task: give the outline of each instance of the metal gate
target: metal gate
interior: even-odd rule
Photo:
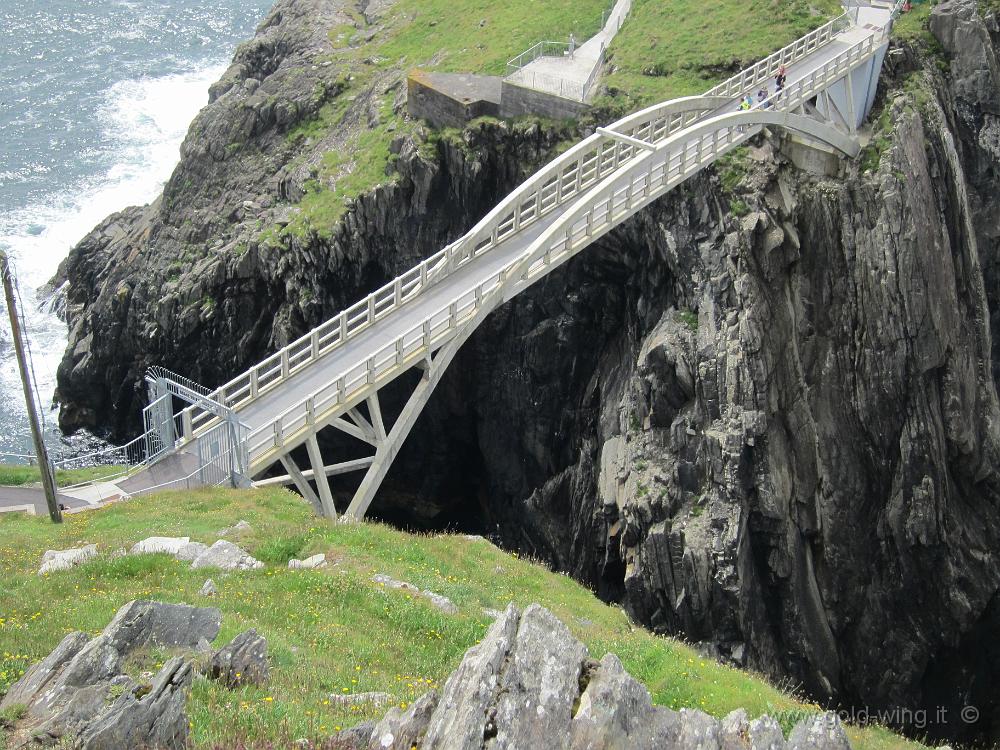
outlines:
[[[199,477],[203,485],[219,485],[227,483],[234,487],[245,487],[250,485],[247,475],[248,460],[246,440],[247,427],[236,421],[226,421],[216,425],[197,438],[198,454],[200,468]]]
[[[175,440],[172,397],[169,393],[153,400],[143,411],[145,434],[146,460],[151,461],[174,447]]]
[[[199,464],[200,468],[199,478],[203,485],[218,485],[232,481],[232,446],[230,425],[223,421],[197,438]]]

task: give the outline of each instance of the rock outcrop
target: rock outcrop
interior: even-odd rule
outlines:
[[[246,685],[265,685],[269,677],[268,647],[266,639],[257,633],[255,629],[250,629],[238,635],[228,644],[212,655],[208,671],[209,677],[220,681],[228,687],[233,689]]]
[[[263,568],[264,564],[236,545],[225,540],[218,540],[195,557],[192,563],[192,568],[198,569],[207,568],[217,568],[223,570],[250,570]]]
[[[144,747],[150,750],[180,750],[186,746],[189,725],[184,708],[193,675],[191,664],[182,655],[168,659],[149,685],[140,685],[123,671],[127,659],[150,646],[194,652],[202,642],[214,640],[220,629],[221,614],[218,609],[135,600],[121,608],[101,634],[93,639],[81,632],[70,633],[46,658],[29,668],[23,677],[9,689],[0,702],[0,710],[21,706],[26,714],[13,735],[14,748],[38,742],[44,744],[67,743],[80,750],[115,750],[126,747]]]
[[[97,556],[97,547],[93,544],[82,547],[63,550],[47,550],[42,558],[38,573],[40,575],[67,569],[77,566]]]
[[[967,700],[982,710],[982,722],[926,728],[932,736],[996,740],[1000,704],[992,686],[1000,670],[1000,570],[992,562],[1000,540],[1000,417],[996,385],[1000,370],[1000,85],[997,17],[971,0],[948,0],[934,7],[930,27],[937,41],[895,42],[886,59],[871,146],[836,179],[799,172],[781,156],[778,137],[762,140],[727,164],[735,197],[708,171],[642,212],[492,315],[459,354],[393,465],[371,512],[413,524],[469,523],[585,582],[657,632],[683,633],[723,659],[798,683],[819,699],[872,709],[945,707],[953,719]],[[442,137],[429,149],[403,138],[391,182],[356,200],[327,236],[295,237],[278,249],[256,241],[249,226],[284,221],[301,188],[286,127],[310,108],[290,71],[303,66],[305,86],[335,97],[334,68],[309,68],[311,50],[323,50],[331,1],[282,0],[254,43],[243,49],[190,132],[179,167],[159,202],[113,216],[75,248],[65,266],[71,343],[58,373],[63,425],[103,427],[122,435],[136,425],[144,367],[161,363],[212,386],[308,329],[465,231],[569,134],[529,124],[481,123],[459,139]],[[391,413],[403,397],[388,390],[381,403]],[[242,146],[227,155],[230,134],[239,132]],[[321,144],[298,155],[309,164]]]
[[[851,750],[846,735],[835,714],[822,714],[798,723],[786,744],[779,725],[770,716],[748,721],[745,711],[736,711],[720,721],[702,712],[684,709],[678,712],[653,706],[648,690],[626,672],[616,655],[607,653],[599,663],[589,658],[587,650],[550,611],[534,604],[519,612],[512,604],[491,627],[481,642],[470,649],[439,692],[430,691],[406,708],[393,707],[375,727],[353,729],[350,735],[337,737],[356,750],[410,750],[413,746],[427,749],[480,750],[515,748],[658,750],[665,747],[680,750],[785,750]]]

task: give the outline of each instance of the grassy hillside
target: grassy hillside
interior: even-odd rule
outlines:
[[[390,143],[398,135],[416,130],[416,123],[407,123],[394,87],[411,69],[503,75],[507,61],[541,40],[567,41],[571,32],[581,41],[597,31],[611,0],[522,0],[498,4],[487,0],[399,0],[373,26],[359,13],[354,22],[328,30],[335,51],[328,61],[336,66],[344,90],[324,105],[317,117],[293,130],[288,138],[313,143],[334,135],[299,206],[302,210],[285,228],[263,228],[261,241],[278,245],[288,236],[329,235],[350,200],[392,177]],[[842,12],[838,0],[718,0],[710,4],[693,0],[635,0],[630,16],[609,49],[609,75],[603,80],[611,93],[597,102],[604,110],[621,115],[653,102],[703,91],[734,72],[777,49]],[[356,125],[359,101],[368,101],[368,112],[378,112],[363,128]]]
[[[839,0],[731,0],[709,3],[692,0],[634,0],[631,15],[608,49],[611,74],[603,80],[613,94],[627,101],[626,110],[681,96],[698,94],[758,60],[844,12]]]
[[[0,594],[0,693],[5,692],[29,664],[43,657],[71,630],[99,631],[122,604],[136,597],[219,606],[225,615],[217,645],[252,626],[269,639],[273,675],[270,686],[232,691],[198,680],[189,707],[197,747],[225,746],[238,739],[279,741],[326,734],[380,714],[374,711],[341,709],[330,705],[329,694],[386,690],[402,705],[441,682],[486,630],[490,621],[482,609],[539,602],[553,610],[597,657],[612,650],[649,689],[658,705],[698,707],[718,716],[743,706],[754,716],[767,711],[782,717],[787,730],[797,714],[817,710],[751,675],[716,664],[677,641],[654,636],[631,625],[622,610],[604,605],[576,582],[500,550],[485,541],[452,535],[412,536],[380,525],[338,526],[316,519],[300,499],[282,490],[210,491],[169,493],[69,517],[61,527],[25,515],[0,515],[0,574],[6,582]],[[187,535],[209,544],[237,520],[246,519],[253,529],[235,540],[268,564],[265,570],[213,575],[220,594],[209,601],[197,595],[207,575],[165,555],[113,558],[110,553],[151,535]],[[35,573],[44,550],[97,542],[103,555],[85,566],[40,577]],[[385,573],[450,597],[460,607],[459,615],[445,615],[421,599],[371,583],[374,573]],[[857,748],[919,748],[880,728],[850,730]],[[286,560],[322,551],[339,564],[317,571],[288,571]]]

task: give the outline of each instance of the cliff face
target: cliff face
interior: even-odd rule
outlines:
[[[549,159],[566,132],[528,125],[467,132],[461,139],[437,141],[422,131],[395,139],[392,168],[378,188],[353,200],[341,219],[321,232],[274,233],[302,214],[298,204],[314,185],[325,154],[348,148],[350,134],[380,125],[382,97],[396,95],[395,111],[405,104],[401,71],[388,71],[361,85],[353,83],[357,60],[338,57],[329,29],[352,26],[363,10],[369,37],[377,33],[379,7],[328,0],[279,0],[251,40],[238,49],[232,66],[210,90],[210,103],[197,115],[181,148],[181,161],[156,202],[111,215],[80,243],[63,263],[58,276],[66,279],[69,344],[57,375],[61,427],[68,432],[84,426],[120,439],[139,428],[145,393],[141,376],[151,364],[161,364],[205,384],[220,383],[331,316],[456,238],[535,168]],[[328,133],[308,129],[326,105],[343,110],[342,117]]]
[[[799,682],[819,698],[876,709],[947,707],[947,723],[925,731],[968,741],[1000,737],[1000,706],[992,685],[1000,671],[1000,571],[994,562],[1000,534],[1000,414],[995,386],[1000,369],[1000,225],[1000,73],[996,16],[981,17],[973,0],[951,0],[934,9],[931,40],[890,51],[872,146],[836,180],[799,172],[765,139],[729,168],[742,177],[735,201],[708,172],[671,194],[491,316],[459,355],[395,464],[372,511],[410,522],[474,521],[512,546],[548,560],[623,604],[637,620],[661,632],[684,633],[729,660]],[[280,76],[315,44],[290,12],[310,4],[283,0],[219,86],[189,135],[182,162],[159,203],[112,217],[75,249],[68,263],[71,343],[59,375],[63,424],[129,429],[142,402],[135,386],[145,366],[158,362],[211,385],[304,331],[463,231],[568,135],[530,126],[486,125],[428,150],[401,138],[392,182],[357,200],[327,240],[311,235],[274,247],[244,240],[239,227],[282,220],[303,156],[283,136],[285,107],[246,110],[260,90],[281,99],[289,84]],[[250,145],[232,155],[218,146],[236,126]],[[965,724],[957,717],[963,705],[977,705],[982,720]],[[295,117],[320,105],[293,95]],[[176,270],[198,243],[212,249]],[[337,97],[333,73],[326,87],[301,89]],[[265,41],[284,28],[283,44]]]

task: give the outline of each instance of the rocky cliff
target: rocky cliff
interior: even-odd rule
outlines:
[[[996,327],[1000,324],[997,199],[1000,189],[1000,33],[995,13],[981,12],[973,0],[952,0],[935,7],[928,35],[892,46],[867,150],[835,179],[799,171],[782,156],[774,137],[682,187],[494,314],[462,351],[397,460],[373,511],[382,516],[433,525],[456,519],[492,530],[508,545],[545,559],[623,603],[635,619],[661,632],[683,633],[725,658],[795,682],[828,703],[880,709],[946,707],[945,722],[923,731],[964,740],[1000,739],[1000,709],[992,683],[1000,672],[1000,571],[994,563],[1000,530]],[[354,201],[329,233],[282,234],[281,241],[260,241],[262,227],[287,223],[315,161],[337,134],[310,140],[288,138],[289,130],[344,93],[344,71],[318,62],[330,44],[322,25],[344,11],[323,0],[282,0],[214,91],[185,142],[181,162],[159,202],[111,217],[75,249],[68,260],[70,345],[59,373],[62,424],[130,432],[142,401],[139,381],[144,367],[157,362],[211,385],[301,333],[459,234],[569,135],[536,125],[484,123],[461,136],[400,135],[386,184]],[[370,97],[399,83],[381,79],[369,93],[354,91],[347,109],[355,124],[377,116]],[[958,711],[975,704],[981,720],[963,723]]]

